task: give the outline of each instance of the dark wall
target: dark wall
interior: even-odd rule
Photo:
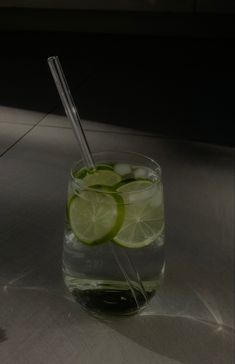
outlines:
[[[204,141],[235,146],[235,140],[232,128],[235,117],[234,97],[235,91],[235,58],[234,54],[235,42],[232,23],[228,22],[226,27],[222,29],[216,17],[202,17],[200,21],[194,18],[195,24],[199,24],[197,33],[187,17],[181,14],[173,21],[171,15],[161,18],[162,23],[156,24],[156,17],[149,29],[154,30],[147,34],[132,34],[128,30],[124,31],[121,22],[118,27],[123,30],[122,34],[94,29],[89,31],[79,31],[11,30],[2,30],[0,34],[1,50],[1,57],[15,57],[16,62],[19,57],[26,57],[40,60],[45,63],[45,72],[47,72],[45,59],[49,56],[55,54],[59,55],[64,64],[69,64],[69,60],[82,60],[87,64],[96,65],[94,77],[81,91],[79,99],[79,107],[83,118],[155,132],[165,136]],[[171,34],[176,26],[176,19],[184,31]],[[23,101],[22,108],[38,107]],[[129,13],[129,18],[132,25],[135,21]],[[67,68],[68,75],[72,80],[72,76]],[[168,34],[163,33],[164,29],[168,29]],[[15,103],[10,98],[7,103]],[[205,30],[210,29],[210,34]],[[214,28],[209,26],[214,24]],[[138,28],[140,33],[142,28]]]

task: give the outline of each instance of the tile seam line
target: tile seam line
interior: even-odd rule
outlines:
[[[57,109],[60,104],[59,102],[48,112],[26,132],[18,139],[1,153],[0,156],[0,158],[4,156],[8,151],[15,147],[15,145],[19,142],[28,134],[35,128],[50,114]],[[74,90],[76,93],[76,90],[83,86],[89,79],[91,75],[95,73],[98,71],[94,69],[82,80],[79,83],[75,88],[74,86]]]
[[[19,138],[12,144],[0,154],[0,158],[2,157],[17,144],[28,134],[35,128],[37,127],[42,120],[48,116],[48,114],[52,112],[56,107],[53,107],[53,110],[52,110],[46,114],[37,122],[30,128]]]

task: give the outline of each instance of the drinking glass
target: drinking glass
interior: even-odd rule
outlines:
[[[82,160],[74,163],[69,180],[63,250],[63,273],[65,284],[76,300],[83,308],[99,316],[110,315],[129,315],[137,313],[144,308],[157,291],[163,280],[165,263],[164,246],[164,212],[163,189],[160,166],[152,159],[140,154],[132,152],[105,151],[92,154],[97,168],[91,169],[85,167]]]

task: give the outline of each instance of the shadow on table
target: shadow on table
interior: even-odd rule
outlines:
[[[124,320],[107,323],[110,327],[124,336],[142,346],[165,357],[173,359],[185,364],[210,364],[208,363],[219,364],[224,363],[229,364],[233,364],[233,348],[234,332],[230,329],[222,327],[218,327],[212,324],[200,322],[199,320],[181,317],[149,315],[150,316],[140,316],[128,319],[128,324]]]
[[[6,341],[7,340],[6,331],[4,329],[0,328],[0,343]]]

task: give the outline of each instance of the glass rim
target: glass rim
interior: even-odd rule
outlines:
[[[127,195],[135,193],[135,194],[141,191],[146,191],[150,190],[153,186],[161,181],[162,174],[162,170],[160,165],[155,160],[148,156],[138,152],[129,151],[127,150],[123,151],[107,150],[102,150],[104,151],[92,152],[92,156],[101,155],[106,153],[115,154],[121,154],[125,155],[141,157],[142,158],[155,166],[155,168],[151,168],[156,172],[156,180],[152,181],[152,185],[149,186],[145,188],[142,188],[138,190],[126,192],[120,192],[109,190],[111,191],[106,191],[91,187],[86,187],[81,191],[89,191],[102,193],[113,194],[119,193],[120,194],[127,194]],[[71,168],[70,171],[70,175],[73,181],[76,185],[81,188],[77,182],[77,178],[75,178],[73,173],[79,168],[75,168],[85,161],[81,158],[73,163]],[[86,167],[85,164],[84,167]]]

